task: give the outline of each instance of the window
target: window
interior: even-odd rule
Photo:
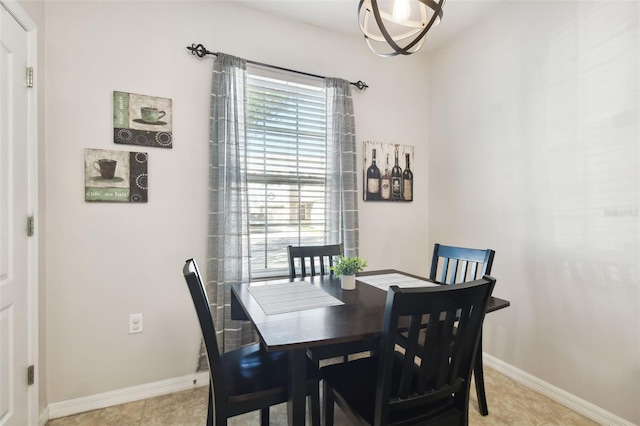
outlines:
[[[272,276],[288,274],[287,245],[324,245],[325,225],[326,137],[326,107],[324,81],[284,81],[280,75],[267,74],[261,70],[249,69],[247,79],[247,170],[251,251],[251,276]]]

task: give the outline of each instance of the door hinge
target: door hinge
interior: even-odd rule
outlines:
[[[35,381],[35,376],[34,365],[30,365],[28,368],[27,373],[27,384],[29,385],[33,385]]]
[[[28,67],[26,71],[26,83],[27,87],[33,87],[34,83],[34,71],[33,67]]]
[[[29,215],[27,219],[27,236],[33,236],[35,232],[34,216],[33,215]]]

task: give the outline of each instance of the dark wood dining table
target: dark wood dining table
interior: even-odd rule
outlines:
[[[387,292],[380,288],[358,281],[358,278],[373,275],[398,273],[422,280],[430,281],[424,278],[394,270],[379,270],[359,273],[356,279],[356,288],[352,290],[342,290],[340,283],[340,279],[330,275],[290,279],[232,284],[231,289],[231,318],[238,320],[250,320],[255,325],[261,344],[266,351],[289,351],[289,383],[288,420],[290,425],[303,425],[305,421],[305,382],[307,349],[360,341],[374,339],[381,335]],[[251,288],[285,283],[305,280],[344,303],[336,306],[329,306],[267,315],[251,292]],[[511,302],[492,296],[487,306],[487,313],[508,307]]]

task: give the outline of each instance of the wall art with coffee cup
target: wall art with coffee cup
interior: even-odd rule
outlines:
[[[155,147],[172,148],[172,99],[114,91],[113,100],[114,142],[120,144],[138,145]]]
[[[84,152],[85,164],[85,201],[112,202],[123,202],[142,203],[148,201],[148,154],[144,152],[135,152],[95,149],[86,148]]]

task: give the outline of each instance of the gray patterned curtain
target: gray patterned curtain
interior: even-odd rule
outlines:
[[[212,83],[210,124],[211,124],[209,184],[209,221],[207,259],[207,278],[206,287],[215,323],[217,342],[222,353],[253,342],[255,338],[250,322],[235,321],[230,319],[230,285],[250,278],[248,232],[246,164],[246,129],[245,120],[246,90],[246,60],[220,53],[214,61]],[[200,354],[199,369],[207,369],[207,364],[203,346]]]
[[[214,319],[219,350],[225,352],[256,341],[255,333],[250,322],[235,321],[230,319],[230,284],[250,280],[249,234],[247,198],[245,120],[246,94],[246,60],[218,53],[213,69],[211,103],[210,177],[209,182],[209,224],[207,270],[207,291]],[[328,244],[343,242],[346,256],[358,255],[358,232],[355,129],[350,83],[342,79],[326,78],[327,96],[327,177],[326,204],[328,209],[325,238]],[[198,370],[208,368],[203,345],[201,347]]]
[[[343,242],[346,256],[357,256],[359,244],[358,231],[356,149],[354,114],[350,83],[345,80],[334,78],[326,78],[327,127],[327,180],[326,203],[328,210],[326,229],[326,237],[327,243],[332,244]]]

